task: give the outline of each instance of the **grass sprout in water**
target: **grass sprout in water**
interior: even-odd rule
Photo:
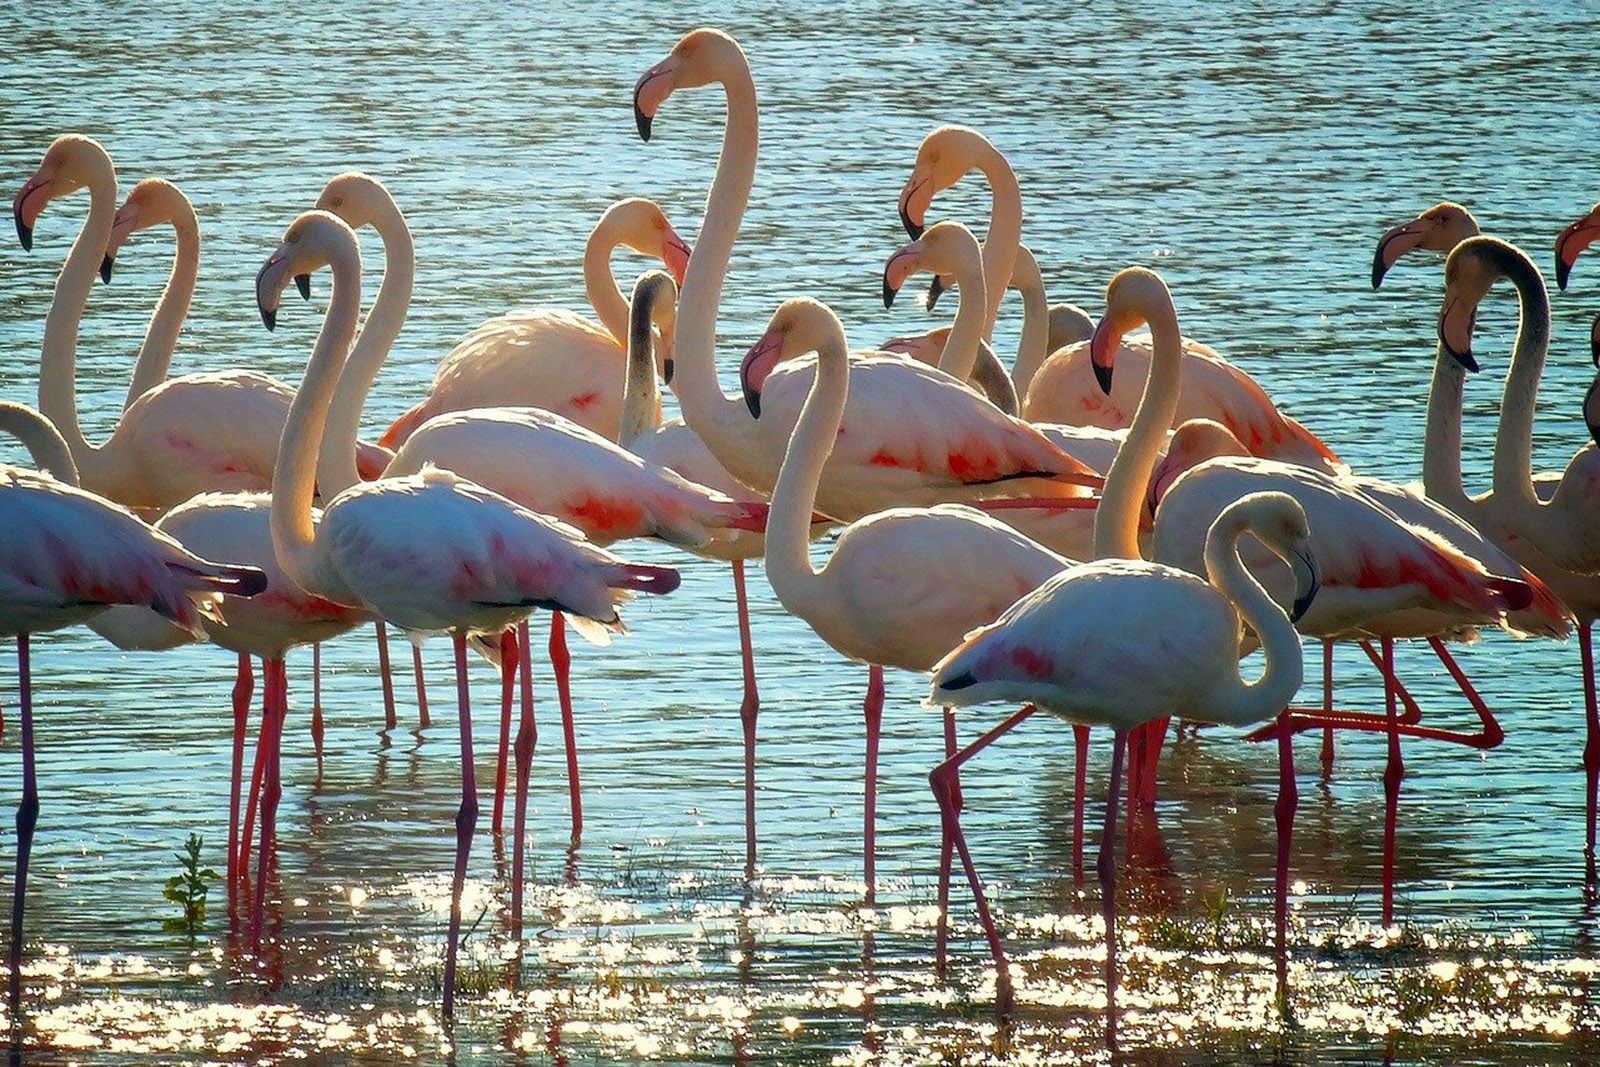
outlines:
[[[182,852],[175,854],[180,866],[180,872],[167,880],[162,896],[182,909],[182,915],[162,919],[163,930],[185,934],[192,942],[206,918],[207,900],[211,884],[220,878],[213,868],[201,866],[202,838],[191,831]]]

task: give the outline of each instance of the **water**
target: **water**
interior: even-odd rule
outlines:
[[[721,100],[706,92],[676,94],[643,146],[628,115],[632,80],[694,24],[717,23],[742,40],[763,97],[763,157],[720,318],[725,367],[788,294],[829,300],[862,344],[921,324],[915,308],[878,306],[881,263],[901,240],[894,203],[920,137],[938,121],[977,125],[1009,154],[1026,193],[1026,229],[1054,295],[1093,307],[1115,268],[1147,262],[1168,277],[1187,332],[1218,345],[1363,472],[1415,479],[1438,293],[1438,262],[1406,260],[1374,296],[1366,277],[1377,233],[1445,195],[1465,199],[1488,229],[1525,245],[1545,267],[1555,232],[1592,203],[1596,28],[1584,5],[1481,4],[1470,23],[1447,11],[1328,3],[1290,16],[1260,7],[1215,16],[1184,4],[1001,5],[568,5],[542,12],[409,2],[167,8],[66,3],[5,11],[0,176],[14,190],[58,132],[88,132],[110,147],[126,188],[149,173],[174,178],[197,204],[206,241],[200,286],[173,371],[252,365],[295,380],[319,320],[296,302],[268,336],[251,307],[250,278],[287,223],[337,170],[365,167],[386,180],[417,233],[418,295],[367,411],[373,434],[414,400],[451,341],[488,314],[530,303],[582,306],[577,249],[604,205],[623,194],[653,195],[687,237],[696,230],[720,135]],[[371,639],[356,633],[326,649],[327,760],[319,775],[307,736],[308,655],[293,656],[280,833],[284,947],[259,967],[231,952],[219,900],[195,949],[160,928],[173,853],[193,830],[222,864],[232,658],[213,649],[122,656],[78,630],[36,641],[43,810],[29,901],[35,1041],[60,1060],[318,1058],[568,1061],[975,1062],[998,1040],[985,1014],[994,976],[962,889],[950,990],[934,985],[931,960],[936,814],[924,779],[941,746],[917,678],[890,675],[880,795],[880,909],[859,913],[862,667],[843,661],[776,606],[758,568],[751,572],[761,687],[761,880],[743,889],[737,650],[726,569],[650,545],[628,554],[685,569],[680,592],[631,609],[632,635],[609,650],[574,650],[587,832],[570,861],[560,742],[547,667],[536,666],[541,732],[531,802],[531,935],[517,983],[503,957],[504,866],[490,834],[474,844],[467,996],[452,1040],[434,1018],[459,769],[444,642],[428,647],[436,726],[383,739]],[[1325,783],[1302,740],[1294,1027],[1279,1024],[1259,924],[1270,916],[1275,754],[1215,729],[1171,747],[1163,764],[1158,841],[1144,838],[1128,877],[1124,1042],[1152,1062],[1578,1060],[1590,1056],[1594,924],[1581,892],[1581,704],[1575,647],[1492,638],[1460,654],[1510,731],[1490,755],[1409,743],[1399,838],[1402,944],[1377,931],[1382,739],[1351,737]],[[1098,1022],[1097,896],[1071,879],[1071,742],[1065,726],[1036,720],[970,767],[964,825],[1001,910],[1026,1006],[1008,1047],[1020,1058],[1106,1057]],[[96,288],[80,344],[80,402],[92,436],[109,428],[171,249],[154,230],[124,248],[114,285]],[[50,205],[31,253],[0,251],[0,397],[30,400],[49,286],[87,205],[82,195]],[[1536,458],[1557,467],[1581,442],[1591,267],[1580,265],[1557,314]],[[1468,726],[1471,714],[1424,651],[1405,649],[1400,662],[1432,717]],[[1502,286],[1479,314],[1485,380],[1504,370],[1515,306]],[[1469,482],[1484,483],[1498,386],[1469,385]],[[493,781],[494,682],[476,669],[479,781]],[[973,178],[936,200],[936,214],[980,222],[988,192]],[[1374,706],[1371,672],[1341,653],[1349,701]],[[18,794],[14,726],[0,761],[0,796]],[[1104,789],[1105,738],[1091,756],[1090,793]],[[997,347],[1014,348],[1016,322],[1008,306]],[[381,259],[368,235],[369,294]]]

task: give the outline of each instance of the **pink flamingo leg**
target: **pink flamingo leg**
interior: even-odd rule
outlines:
[[[412,648],[413,669],[418,710],[418,729],[423,731],[431,727],[431,720],[429,712],[421,645],[413,643]]]
[[[1275,919],[1275,939],[1278,987],[1281,998],[1287,996],[1287,934],[1289,861],[1298,796],[1292,750],[1293,730],[1283,729],[1278,737],[1280,783],[1278,799],[1275,808],[1277,847]]]
[[[320,682],[321,670],[320,643],[313,643],[312,650],[313,663],[312,670],[313,685],[311,730],[318,767],[322,767],[323,759],[324,727]]]
[[[1032,715],[1036,709],[1029,704],[1013,714],[956,754],[936,766],[929,775],[930,784],[940,808],[942,824],[954,843],[974,898],[975,905],[997,969],[996,1008],[1000,1015],[1009,1015],[1013,1001],[1013,990],[1003,946],[993,919],[960,825],[958,774],[961,765]]]
[[[1323,713],[1332,715],[1333,710],[1334,647],[1331,639],[1323,639],[1322,644],[1323,668]],[[1325,775],[1331,775],[1335,757],[1334,729],[1331,725],[1324,728],[1320,755]]]
[[[384,705],[385,731],[393,731],[397,725],[397,718],[390,666],[389,647],[386,624],[381,620],[377,620],[375,626],[379,664],[380,679]]]
[[[511,722],[517,674],[517,647],[515,631],[508,629],[500,634],[500,645],[502,684],[501,691],[501,712],[498,742],[494,798],[492,811],[491,830],[494,835],[502,834],[505,792],[509,751],[511,743]]]
[[[1387,738],[1387,761],[1384,775],[1385,807],[1383,850],[1383,922],[1386,927],[1393,924],[1395,847],[1399,791],[1404,772],[1404,765],[1399,741],[1397,709],[1394,689],[1387,679],[1393,677],[1393,639],[1383,638],[1382,648],[1386,679],[1385,688],[1386,715],[1389,726]]]
[[[936,938],[936,973],[942,977],[946,968],[948,929],[948,910],[953,850],[953,841],[948,828],[941,819],[941,842],[938,889],[938,914]],[[946,762],[956,756],[959,749],[954,711],[948,706],[943,709],[945,751]],[[953,802],[958,813],[962,807],[959,786],[959,768],[952,775]]]
[[[243,757],[248,715],[252,699],[254,682],[251,658],[246,654],[239,654],[235,683],[232,693],[233,723],[229,834],[226,872],[230,887],[238,874],[239,856],[238,858]]]
[[[1590,872],[1594,867],[1596,840],[1597,791],[1600,787],[1600,710],[1597,701],[1592,644],[1591,622],[1586,621],[1579,624],[1578,632],[1583,674],[1586,721],[1586,740],[1583,757],[1586,779],[1586,839],[1585,854]]]
[[[866,749],[864,779],[864,879],[866,887],[865,901],[869,904],[875,902],[875,823],[878,755],[884,697],[884,674],[881,666],[874,665],[869,668],[869,680],[864,705],[866,725]]]
[[[514,745],[516,772],[516,789],[514,805],[514,847],[511,901],[513,939],[520,939],[522,930],[523,880],[526,831],[526,814],[532,758],[536,742],[536,732],[531,681],[531,653],[528,621],[524,619],[517,626],[518,661],[521,687],[521,717]]]
[[[1087,762],[1089,741],[1089,726],[1081,724],[1072,724],[1075,749],[1075,769],[1073,839],[1074,872],[1076,881],[1082,881],[1085,835],[1085,806]]]
[[[263,719],[263,736],[258,753],[263,770],[260,802],[261,824],[254,893],[249,931],[252,947],[259,947],[263,928],[267,886],[275,840],[275,821],[277,805],[281,795],[280,762],[280,744],[286,706],[286,680],[282,659],[271,659],[264,662],[263,681],[265,701],[269,708]]]
[[[1106,947],[1105,974],[1107,1002],[1106,1011],[1107,1045],[1114,1054],[1117,1048],[1116,1026],[1117,1022],[1116,994],[1118,982],[1118,970],[1116,952],[1117,942],[1115,929],[1116,913],[1115,878],[1116,874],[1115,839],[1118,788],[1120,784],[1128,733],[1127,729],[1119,729],[1114,732],[1114,745],[1104,829],[1097,864],[1097,870],[1102,892],[1102,913],[1104,922]]]
[[[20,1019],[23,928],[26,880],[39,807],[34,751],[29,634],[17,636],[19,707],[21,741],[23,752],[23,795],[16,813],[17,849],[15,867],[10,947],[9,951],[11,1016],[15,1027]]]
[[[757,841],[756,832],[755,762],[757,720],[760,702],[755,673],[752,638],[745,582],[744,560],[734,560],[732,564],[733,580],[738,615],[744,690],[740,713],[743,732],[745,769],[746,877],[754,877]]]
[[[249,857],[254,834],[256,814],[261,792],[267,749],[270,739],[270,720],[272,716],[272,692],[269,660],[262,659],[262,692],[263,698],[261,724],[252,760],[251,782],[245,798],[245,809],[239,846],[237,875],[242,885],[248,883],[249,869]]]
[[[549,657],[553,666],[562,718],[567,764],[572,829],[571,842],[575,845],[581,841],[583,821],[573,708],[570,686],[570,654],[567,647],[564,618],[560,612],[553,612],[549,643]]]
[[[452,885],[452,904],[443,982],[444,986],[442,1012],[447,1019],[453,1017],[457,962],[462,914],[462,899],[467,863],[478,812],[468,687],[465,633],[459,630],[453,634],[459,715],[462,771],[462,798],[456,821],[457,847]]]

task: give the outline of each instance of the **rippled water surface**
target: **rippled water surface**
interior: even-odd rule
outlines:
[[[1405,261],[1378,295],[1366,283],[1378,231],[1446,195],[1547,264],[1554,233],[1594,201],[1598,27],[1586,5],[1480,3],[1467,19],[1419,5],[1265,5],[1223,13],[1180,3],[869,5],[492,5],[357,1],[338,4],[28,5],[0,10],[0,185],[13,191],[58,132],[92,133],[114,153],[125,189],[146,174],[172,177],[197,204],[206,240],[200,287],[174,371],[246,365],[297,378],[318,320],[297,302],[268,336],[251,307],[250,277],[285,225],[337,170],[364,167],[385,179],[416,230],[420,277],[410,318],[368,405],[372,433],[417,399],[437,357],[479,319],[520,304],[579,305],[581,240],[608,201],[628,193],[656,197],[686,237],[696,230],[720,135],[721,100],[706,92],[676,94],[644,146],[628,114],[632,80],[691,26],[711,21],[740,37],[762,94],[763,158],[720,318],[725,366],[784,296],[809,293],[833,303],[860,344],[921,324],[915,307],[881,310],[878,272],[900,239],[894,201],[922,134],[942,120],[976,125],[1009,154],[1026,193],[1026,231],[1055,297],[1095,306],[1112,271],[1132,261],[1156,265],[1170,281],[1187,332],[1216,344],[1363,471],[1416,479],[1439,263]],[[195,945],[161,929],[173,852],[196,830],[222,866],[232,657],[213,649],[122,656],[80,630],[36,641],[42,817],[29,898],[31,1030],[52,1060],[344,1058],[497,1061],[977,1062],[999,1050],[1026,1062],[1103,1058],[1096,889],[1073,884],[1071,731],[1037,720],[970,765],[965,822],[1016,958],[1023,1011],[1008,1035],[990,1025],[993,971],[963,891],[949,986],[936,984],[931,962],[936,819],[925,776],[942,743],[916,677],[890,676],[880,799],[880,907],[859,911],[863,667],[844,661],[778,608],[758,568],[751,572],[761,687],[760,878],[742,880],[738,661],[727,569],[648,544],[628,553],[684,568],[680,592],[633,608],[627,640],[574,654],[587,832],[569,857],[561,748],[547,666],[536,667],[541,728],[532,797],[531,932],[520,957],[504,936],[507,860],[484,815],[469,874],[467,990],[453,1037],[435,1019],[459,769],[444,642],[428,647],[437,725],[384,738],[370,636],[353,633],[325,650],[328,754],[319,772],[307,734],[308,655],[293,656],[281,828],[281,948],[259,964],[239,956],[218,903]],[[1378,929],[1382,738],[1348,739],[1326,780],[1303,738],[1290,1024],[1278,1013],[1265,937],[1271,902],[1274,753],[1212,729],[1168,749],[1156,824],[1141,827],[1126,874],[1125,1045],[1144,1061],[1552,1062],[1591,1055],[1594,918],[1582,894],[1581,703],[1575,647],[1491,637],[1460,656],[1508,724],[1507,742],[1489,755],[1409,743],[1399,838],[1402,935]],[[79,397],[92,433],[110,428],[171,247],[156,229],[124,248],[114,284],[96,288],[81,334]],[[82,195],[49,205],[30,256],[8,240],[0,254],[0,397],[31,400],[49,288],[88,202]],[[1560,297],[1537,458],[1554,467],[1581,443],[1587,319],[1600,300],[1584,266]],[[1468,389],[1470,461],[1480,482],[1515,310],[1504,291],[1484,304],[1478,344],[1487,372]],[[1471,715],[1424,650],[1402,649],[1400,663],[1433,717],[1467,724]],[[494,674],[475,673],[480,781],[492,781]],[[974,178],[938,198],[937,213],[979,222],[988,194]],[[1374,703],[1371,672],[1341,652],[1348,701]],[[14,728],[0,747],[0,797],[19,791]],[[1092,752],[1090,792],[1103,789],[1108,743]],[[1015,346],[1010,308],[997,347]]]

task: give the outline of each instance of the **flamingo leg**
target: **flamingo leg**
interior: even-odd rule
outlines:
[[[1075,879],[1081,883],[1083,872],[1085,831],[1085,810],[1086,778],[1089,738],[1089,726],[1081,724],[1073,724],[1075,756],[1073,840],[1073,863]]]
[[[869,670],[869,681],[863,707],[866,724],[866,747],[864,781],[864,879],[866,887],[866,902],[871,905],[875,900],[875,826],[878,754],[884,696],[884,678],[882,666],[872,665]]]
[[[453,1017],[456,973],[462,915],[462,897],[471,841],[477,818],[478,806],[475,778],[469,697],[467,678],[466,634],[458,630],[453,634],[459,715],[462,775],[462,797],[456,820],[457,845],[452,884],[452,901],[447,953],[444,971],[442,1013],[447,1018]]]
[[[21,740],[23,755],[23,794],[16,813],[17,850],[15,864],[9,955],[10,977],[10,1007],[14,1027],[19,1025],[22,984],[22,949],[26,880],[39,807],[34,748],[29,634],[24,633],[17,636],[19,707]]]
[[[385,731],[393,731],[397,725],[397,718],[390,666],[389,647],[386,624],[381,620],[377,620],[375,626],[381,687],[384,705],[385,721]]]
[[[500,724],[498,742],[494,798],[492,811],[491,830],[495,836],[501,834],[503,829],[503,814],[509,750],[511,742],[511,722],[517,674],[517,645],[515,631],[508,629],[500,635],[501,672],[502,676]]]
[[[514,847],[511,900],[513,939],[520,939],[522,930],[523,880],[526,832],[526,816],[532,756],[536,742],[536,732],[531,681],[531,653],[528,621],[524,619],[517,626],[518,661],[521,687],[521,717],[514,745],[516,777],[513,823]]]
[[[1107,1044],[1114,1055],[1117,1047],[1116,1029],[1117,1023],[1116,993],[1118,982],[1115,923],[1116,919],[1115,881],[1116,873],[1115,847],[1114,843],[1118,802],[1117,792],[1120,784],[1128,733],[1127,729],[1114,730],[1114,745],[1104,829],[1097,864],[1097,870],[1102,892],[1102,914],[1105,928],[1106,950],[1105,971]]]
[[[264,921],[267,886],[273,852],[276,846],[275,823],[278,802],[281,796],[280,758],[282,729],[287,708],[286,693],[286,678],[282,659],[271,659],[264,662],[263,681],[265,701],[269,708],[263,719],[263,737],[258,750],[262,767],[260,811],[261,825],[249,934],[252,947],[259,947]]]
[[[320,770],[323,762],[324,725],[321,701],[321,671],[320,642],[313,643],[312,650],[313,663],[312,670],[312,680],[313,684],[312,701],[311,734],[313,740],[317,764]]]
[[[953,852],[953,841],[948,827],[941,819],[941,841],[938,888],[938,913],[936,939],[936,973],[942,977],[946,968],[948,932],[948,909]],[[946,762],[956,756],[959,748],[953,707],[943,708],[945,755]],[[953,804],[958,813],[962,809],[959,785],[959,768],[952,773]]]
[[[566,643],[564,616],[559,612],[553,612],[549,644],[549,656],[553,667],[561,711],[567,764],[572,831],[571,840],[575,845],[581,840],[583,820],[574,720],[570,684],[570,654]]]
[[[1387,679],[1393,675],[1393,640],[1385,637],[1382,642],[1383,657],[1386,670],[1385,697],[1386,713],[1389,725],[1386,768],[1383,776],[1385,795],[1385,810],[1383,844],[1383,922],[1386,927],[1393,924],[1395,845],[1398,810],[1399,789],[1404,772],[1404,766],[1399,739],[1397,710],[1394,689]]]
[[[236,875],[242,886],[247,884],[249,875],[249,857],[255,830],[256,815],[261,793],[267,749],[270,739],[270,727],[269,722],[272,717],[272,694],[270,670],[270,661],[262,659],[262,705],[261,724],[252,760],[251,782],[245,798],[245,809],[240,834]]]
[[[1288,874],[1294,822],[1298,799],[1298,792],[1293,759],[1293,730],[1284,729],[1278,737],[1279,771],[1279,795],[1275,808],[1277,847],[1275,887],[1275,941],[1278,988],[1281,1002],[1287,1003],[1287,959]]]
[[[1580,622],[1578,629],[1579,644],[1582,662],[1586,723],[1586,740],[1583,755],[1583,762],[1586,778],[1586,838],[1585,853],[1590,871],[1594,868],[1596,840],[1597,792],[1600,787],[1600,710],[1597,701],[1592,642],[1591,621]]]
[[[1036,710],[1033,705],[1027,705],[978,738],[968,746],[930,771],[929,782],[940,808],[943,827],[953,841],[963,867],[997,969],[996,1006],[998,1014],[1009,1015],[1013,1001],[1013,990],[1003,946],[993,919],[960,825],[958,774],[961,765],[1032,715]]]
[[[230,891],[238,871],[238,858],[243,756],[249,709],[252,701],[254,680],[251,660],[248,654],[240,654],[238,658],[236,678],[232,693],[233,726],[230,786],[230,809],[228,849],[226,870]]]
[[[412,648],[413,672],[414,676],[418,710],[418,729],[423,731],[431,727],[431,720],[429,712],[421,645],[413,643]]]
[[[743,676],[743,697],[740,712],[744,746],[746,865],[746,877],[753,877],[755,871],[757,840],[756,830],[755,759],[758,713],[760,704],[754,665],[753,646],[745,581],[744,560],[733,560],[732,568],[738,618]]]
[[[1334,665],[1334,649],[1332,639],[1323,639],[1322,644],[1323,672],[1323,713],[1331,715],[1333,711]],[[1334,732],[1332,725],[1324,728],[1320,755],[1325,777],[1331,775],[1335,757]]]

